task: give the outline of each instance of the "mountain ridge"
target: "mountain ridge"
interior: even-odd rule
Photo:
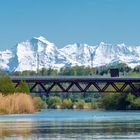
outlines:
[[[69,44],[67,45],[62,48],[58,48],[55,44],[49,41],[48,41],[45,37],[42,36],[38,37],[34,37],[29,40],[24,41],[19,43],[15,45],[14,49],[4,50],[6,51],[0,51],[0,69],[12,72],[10,71],[18,71],[31,70],[36,71],[38,66],[39,69],[43,68],[50,68],[59,69],[62,67],[82,66],[89,67],[96,67],[113,64],[114,63],[125,63],[129,66],[133,68],[134,67],[140,65],[140,46],[128,46],[124,44],[125,43],[115,45],[109,44],[102,42],[98,45],[78,44],[79,43]]]

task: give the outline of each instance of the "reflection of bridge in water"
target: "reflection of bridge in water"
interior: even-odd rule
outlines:
[[[32,76],[28,77],[22,76],[12,76],[11,78],[14,83],[15,83],[17,87],[19,83],[22,80],[26,81],[28,83],[30,90],[30,92],[44,92],[47,94],[51,93],[52,92],[84,92],[82,93],[89,92],[130,92],[130,91],[135,94],[138,94],[140,91],[140,77],[103,77],[97,78],[90,76],[91,77],[87,76]]]

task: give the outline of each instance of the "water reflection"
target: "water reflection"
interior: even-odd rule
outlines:
[[[40,115],[40,118],[36,119],[34,119],[34,116],[26,116],[26,120],[19,119],[19,118],[24,116],[17,116],[18,119],[14,116],[15,119],[9,120],[10,116],[8,119],[1,120],[3,119],[1,117],[0,126],[0,138],[3,139],[10,139],[16,140],[14,139],[34,140],[39,139],[44,140],[48,139],[49,140],[77,140],[104,139],[136,139],[140,139],[140,116],[139,119],[140,113],[133,112],[123,113],[123,116],[120,112],[120,118],[116,119],[116,116],[111,113],[112,114],[111,116],[109,112],[102,112],[97,113],[101,118],[106,115],[109,114],[110,118],[108,119],[107,115],[104,119],[97,119],[86,117],[89,119],[78,119],[64,119],[64,117],[68,113],[69,115],[69,111],[66,111],[64,114],[63,111],[57,112],[55,117],[49,119],[49,116],[51,116],[51,112],[54,115],[54,112],[52,112],[47,111],[48,114],[47,119],[43,119],[44,117],[42,118],[40,113],[35,115]],[[60,119],[62,120],[56,118],[57,114],[58,112],[63,119],[64,120]],[[91,112],[83,112],[84,115],[84,113],[88,116]],[[76,117],[79,113],[79,111],[77,115],[77,112],[73,112],[76,118]],[[130,119],[127,119],[129,115]],[[42,116],[44,115],[43,113]],[[133,117],[135,116],[136,118]],[[5,118],[7,117],[2,117]]]
[[[30,136],[32,132],[32,127],[33,129],[32,125],[32,121],[24,122],[21,121],[17,122],[0,122],[0,138],[15,137],[20,137],[22,136],[24,138],[28,138],[28,136]]]

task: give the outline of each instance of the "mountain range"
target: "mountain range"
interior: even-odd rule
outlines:
[[[16,45],[11,49],[6,50],[4,51],[0,51],[0,69],[3,70],[12,72],[14,71],[18,71],[31,70],[36,71],[38,67],[40,69],[44,67],[45,68],[52,68],[59,69],[62,67],[82,66],[89,67],[96,67],[121,63],[125,63],[129,66],[133,68],[134,67],[140,65],[140,46],[128,46],[124,44],[119,44],[115,45],[109,44],[102,42],[101,43],[97,45],[79,44],[78,43],[72,44],[67,45],[62,48],[57,47],[54,43],[52,43],[42,36],[38,37],[34,37],[29,40],[21,42]]]

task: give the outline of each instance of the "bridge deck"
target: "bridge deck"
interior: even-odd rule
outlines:
[[[23,80],[27,81],[28,82],[40,81],[44,82],[42,81],[47,82],[51,81],[62,82],[60,81],[65,82],[66,80],[66,82],[70,81],[69,82],[73,81],[82,82],[90,81],[103,82],[109,81],[112,82],[110,81],[117,82],[127,82],[131,81],[136,82],[140,82],[140,77],[100,77],[84,76],[11,76],[11,78],[13,82],[17,82]]]

